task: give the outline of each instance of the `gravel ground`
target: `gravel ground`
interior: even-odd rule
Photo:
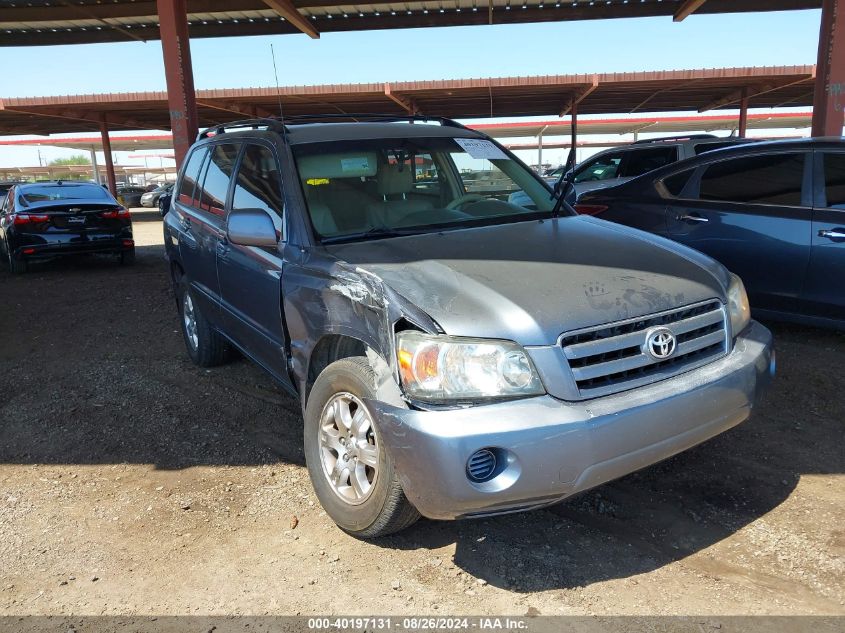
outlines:
[[[0,400],[0,614],[549,614],[845,614],[845,451],[841,440],[845,431],[845,335],[774,324],[781,372],[768,399],[754,419],[704,445],[546,511],[465,522],[421,522],[404,533],[375,542],[359,542],[335,528],[318,505],[303,465],[300,407],[246,360],[209,371],[193,367],[184,351],[162,256],[160,222],[150,214],[136,216],[138,265],[126,269],[106,260],[51,263],[18,278],[0,270],[0,374],[4,377]]]

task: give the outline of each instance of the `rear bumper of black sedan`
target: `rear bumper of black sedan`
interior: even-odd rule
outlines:
[[[135,248],[132,237],[108,235],[95,237],[83,236],[74,236],[70,239],[66,236],[59,240],[52,240],[48,242],[22,244],[13,249],[13,258],[20,260],[28,260],[47,259],[62,256],[90,254],[118,254]]]

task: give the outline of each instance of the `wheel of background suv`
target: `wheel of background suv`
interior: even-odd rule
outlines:
[[[4,245],[7,257],[7,264],[9,269],[12,274],[19,274],[27,272],[27,264],[25,260],[18,260],[14,258],[11,249],[6,241]]]
[[[421,516],[406,498],[396,475],[392,460],[381,442],[371,414],[363,401],[376,398],[376,376],[366,357],[354,357],[337,361],[328,366],[317,378],[309,396],[305,415],[304,444],[307,467],[317,496],[327,513],[344,531],[361,538],[375,538],[401,530],[412,524]]]
[[[127,250],[122,251],[120,255],[120,264],[126,266],[130,265],[134,265],[136,258],[135,247]]]
[[[200,367],[210,367],[222,364],[228,359],[228,345],[224,338],[212,328],[197,304],[190,289],[184,284],[179,286],[179,309],[181,328],[186,346],[191,360]]]

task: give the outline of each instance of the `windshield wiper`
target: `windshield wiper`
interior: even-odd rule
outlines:
[[[573,146],[570,150],[566,163],[560,176],[553,187],[553,197],[557,197],[555,204],[552,211],[552,218],[558,217],[561,207],[566,201],[565,199],[574,188],[575,168],[575,147]]]
[[[321,239],[322,244],[332,244],[350,241],[407,236],[422,233],[431,227],[422,227],[405,229],[384,227],[374,227],[364,231],[358,232],[326,237]]]

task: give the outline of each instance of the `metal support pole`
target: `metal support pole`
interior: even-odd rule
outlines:
[[[104,117],[100,125],[102,142],[109,190],[114,196],[117,196],[116,180],[110,142],[107,122]]]
[[[544,133],[548,126],[544,126],[540,131],[538,135],[538,173],[543,174],[542,164],[543,166],[543,137]]]
[[[95,147],[92,145],[90,149],[90,156],[93,172],[93,178],[98,185],[101,184],[99,169]]]
[[[192,70],[188,29],[186,0],[157,0],[157,5],[168,95],[168,100],[175,157],[178,169],[192,143],[196,140],[198,129],[198,119]]]
[[[747,88],[743,88],[740,110],[739,125],[739,138],[746,138],[747,134],[748,118],[748,111],[749,103],[748,90]]]
[[[845,122],[845,14],[845,2],[841,0],[823,0],[819,42],[812,131],[812,136],[841,136]]]

